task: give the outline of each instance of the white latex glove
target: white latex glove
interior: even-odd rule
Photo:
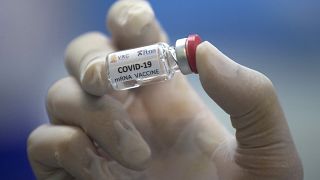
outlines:
[[[225,129],[216,119],[188,83],[183,75],[178,73],[172,81],[142,87],[128,91],[113,91],[107,80],[104,61],[90,61],[93,57],[102,52],[106,53],[117,50],[142,46],[166,40],[166,36],[159,25],[149,4],[145,1],[131,1],[123,0],[115,3],[108,12],[107,23],[112,35],[112,41],[102,34],[94,32],[83,35],[71,42],[66,51],[66,66],[71,76],[56,82],[49,90],[47,100],[47,110],[51,123],[39,127],[33,131],[28,140],[28,151],[29,159],[36,177],[43,180],[62,179],[81,179],[85,180],[98,179],[111,180],[115,179],[190,180],[207,180],[218,179],[222,180],[279,179],[299,180],[303,178],[302,166],[293,141],[285,118],[270,80],[262,74],[234,62],[208,42],[204,42],[198,46],[196,54],[199,76],[203,87],[210,97],[229,115],[233,126],[236,130],[235,137],[229,133]]]

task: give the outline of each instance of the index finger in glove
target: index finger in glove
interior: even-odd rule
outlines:
[[[120,97],[125,98],[127,91],[115,92],[113,91],[108,79],[106,71],[106,56],[110,53],[119,49],[125,49],[148,45],[162,41],[163,43],[167,40],[166,35],[159,24],[149,3],[145,1],[137,0],[132,1],[124,0],[115,2],[107,14],[107,22],[108,28],[112,35],[112,40],[101,33],[93,32],[85,34],[73,40],[67,47],[65,62],[68,72],[78,80],[81,86],[87,93],[98,96],[101,96],[107,93],[120,95]]]

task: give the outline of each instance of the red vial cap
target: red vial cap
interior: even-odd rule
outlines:
[[[193,35],[189,35],[186,41],[186,54],[190,68],[193,73],[199,73],[197,72],[196,61],[196,50],[197,46],[201,43],[201,38],[200,36],[196,34],[191,34]]]

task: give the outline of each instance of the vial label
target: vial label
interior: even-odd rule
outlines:
[[[107,59],[109,67],[108,66],[109,79],[112,84],[124,83],[128,81],[138,81],[144,79],[151,78],[157,76],[161,73],[159,58],[159,52],[158,45],[152,45],[139,48],[122,51],[117,52],[109,54]]]

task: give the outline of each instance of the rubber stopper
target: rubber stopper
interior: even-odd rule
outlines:
[[[187,37],[186,44],[186,54],[190,68],[193,73],[199,73],[197,72],[196,61],[196,49],[198,45],[202,42],[200,36],[196,34],[192,34]]]

